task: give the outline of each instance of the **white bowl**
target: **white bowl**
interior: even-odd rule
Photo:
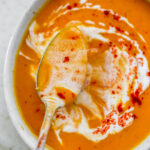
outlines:
[[[36,12],[41,8],[46,1],[47,0],[34,0],[34,1],[30,7],[26,12],[17,29],[10,41],[8,48],[6,57],[5,62],[3,78],[4,80],[4,89],[6,102],[8,111],[13,124],[18,132],[19,134],[28,146],[33,150],[37,142],[35,138],[24,122],[21,116],[17,107],[14,93],[13,84],[13,71],[14,67],[15,59],[19,45],[28,26]]]
[[[15,127],[19,134],[27,145],[33,150],[37,142],[35,138],[24,122],[20,114],[16,104],[13,86],[13,71],[14,67],[15,59],[19,45],[24,34],[24,33],[36,12],[39,10],[46,1],[47,0],[35,0],[31,6],[27,11],[24,16],[21,22],[12,38],[8,47],[4,69],[4,89],[6,102],[9,114],[14,126],[16,126]],[[150,137],[149,137],[140,145],[136,148],[134,149],[137,150],[150,150]]]

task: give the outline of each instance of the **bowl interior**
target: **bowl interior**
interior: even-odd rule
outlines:
[[[46,1],[47,0],[34,0],[32,4],[28,10],[27,10],[18,27],[17,28],[15,33],[11,39],[10,43],[9,44],[6,56],[4,70],[3,78],[4,82],[4,88],[5,98],[9,114],[14,126],[27,145],[32,149],[34,148],[36,144],[36,140],[34,136],[33,136],[31,132],[25,124],[20,114],[16,104],[14,92],[13,87],[13,71],[14,67],[15,59],[19,45],[27,28],[33,17],[38,10],[43,6]]]
[[[31,132],[25,124],[19,112],[16,104],[14,92],[13,87],[13,71],[14,67],[15,59],[19,45],[23,36],[25,31],[29,24],[35,14],[47,0],[35,0],[25,14],[13,37],[12,38],[8,47],[4,69],[4,89],[6,102],[9,114],[14,126],[22,138],[28,146],[32,149],[34,148],[36,144],[36,140],[34,136],[33,136]],[[136,148],[134,149],[137,150],[146,150],[150,149],[150,137],[148,137],[143,143]]]

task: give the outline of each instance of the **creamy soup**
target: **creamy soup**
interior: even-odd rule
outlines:
[[[38,136],[45,112],[45,108],[36,91],[36,79],[39,63],[45,51],[52,40],[62,29],[68,26],[75,26],[81,31],[85,39],[87,47],[88,59],[86,78],[83,88],[74,103],[58,109],[55,114],[47,140],[48,148],[56,150],[107,150],[111,149],[118,150],[128,150],[137,146],[149,136],[150,130],[150,100],[150,72],[149,68],[150,58],[150,33],[149,29],[150,25],[150,5],[147,1],[141,0],[107,0],[103,1],[97,0],[74,0],[70,1],[64,0],[51,0],[46,3],[31,23],[27,31],[19,48],[16,58],[16,62],[14,70],[14,84],[16,97],[19,109],[22,115],[24,120],[33,133]],[[66,56],[64,63],[70,60]],[[76,74],[80,73],[80,70],[76,69]],[[64,98],[63,92],[59,97]]]

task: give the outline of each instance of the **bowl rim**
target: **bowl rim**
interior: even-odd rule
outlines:
[[[13,81],[13,72],[15,61],[16,55],[18,51],[19,46],[27,28],[30,23],[35,15],[39,10],[48,0],[33,0],[33,2],[31,2],[31,4],[26,10],[14,32],[9,42],[5,58],[3,74],[3,87],[5,99],[6,104],[8,113],[11,121],[17,132],[30,149],[34,149],[34,148],[36,144],[36,138],[28,127],[23,119],[19,110],[18,109],[14,92]],[[146,149],[149,149],[150,147],[150,135],[149,137],[145,139],[142,143],[135,148],[133,149],[138,150],[139,150],[143,149],[143,145]]]
[[[21,114],[17,106],[14,90],[13,75],[13,71],[15,63],[16,55],[18,51],[19,46],[23,38],[27,28],[35,15],[39,10],[48,0],[33,0],[26,10],[25,11],[24,15],[22,16],[20,21],[13,34],[10,39],[7,50],[5,58],[3,73],[3,88],[6,105],[9,116],[11,121],[17,132],[29,148],[34,149],[34,148],[36,144],[36,139],[35,137],[23,119]]]

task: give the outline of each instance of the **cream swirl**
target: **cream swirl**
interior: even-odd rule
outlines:
[[[94,17],[93,18],[97,17],[98,19],[89,20],[87,15],[81,20],[75,16],[73,21],[68,19],[68,25],[76,25],[83,33],[87,42],[88,48],[88,67],[87,78],[83,90],[78,97],[75,104],[71,106],[70,111],[68,111],[66,107],[62,108],[57,111],[53,122],[53,126],[60,142],[63,142],[59,135],[60,131],[72,133],[74,132],[82,135],[93,142],[98,142],[106,137],[110,134],[114,134],[122,130],[133,123],[134,119],[134,114],[132,113],[134,109],[135,103],[141,104],[141,100],[138,98],[149,85],[150,81],[146,74],[149,72],[147,60],[143,53],[142,49],[145,43],[144,39],[140,34],[136,32],[133,26],[126,18],[119,15],[110,10],[103,9],[98,5],[93,6],[91,3],[85,3],[82,0],[82,5],[78,8],[73,8],[71,12],[76,14],[80,11],[87,12]],[[42,25],[47,29],[46,32],[37,32],[40,27],[36,21],[33,22],[29,30],[29,33],[26,40],[27,45],[30,47],[41,57],[46,49],[51,40],[60,30],[59,26],[56,25],[59,20],[63,20],[70,11],[65,9],[69,4],[64,5],[66,6],[62,6],[55,11],[56,17]],[[96,123],[96,125],[92,127],[91,122],[98,119],[100,123]],[[32,66],[31,74],[35,77],[34,70],[34,66]],[[116,22],[111,23],[112,17]],[[60,27],[67,26],[65,24]],[[51,35],[49,33],[51,28]]]

